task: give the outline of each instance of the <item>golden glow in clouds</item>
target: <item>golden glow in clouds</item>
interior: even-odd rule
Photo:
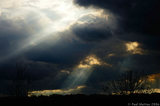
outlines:
[[[126,51],[132,54],[136,54],[143,55],[144,54],[142,49],[139,47],[141,45],[137,42],[128,42],[124,45],[126,46]]]
[[[83,61],[82,60],[78,66],[78,68],[90,68],[95,65],[101,65],[101,62],[95,57],[97,56],[91,55],[89,56],[87,56]]]
[[[160,80],[160,73],[156,74],[149,75],[147,80],[151,82],[155,82],[156,80]]]

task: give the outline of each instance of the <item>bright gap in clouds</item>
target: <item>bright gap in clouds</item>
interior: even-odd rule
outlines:
[[[126,46],[126,51],[132,54],[136,54],[143,55],[144,53],[144,51],[141,47],[140,49],[140,44],[137,42],[128,42],[124,45]]]
[[[10,19],[13,20],[19,20],[23,21],[31,26],[38,23],[38,24],[40,28],[34,29],[34,26],[31,32],[34,30],[36,30],[32,35],[28,35],[29,37],[13,52],[8,55],[1,58],[1,61],[3,61],[21,53],[28,49],[37,45],[41,42],[46,40],[49,37],[53,37],[50,39],[54,40],[51,42],[55,42],[58,41],[59,37],[58,36],[58,32],[62,32],[70,28],[71,25],[77,22],[78,19],[83,16],[91,14],[94,16],[98,16],[100,17],[104,15],[103,12],[103,10],[90,8],[84,8],[76,6],[73,2],[73,0],[26,0],[8,0],[8,2],[4,2],[6,7],[0,8],[3,13],[7,13],[5,17]],[[81,24],[85,24],[85,22],[80,22]],[[16,6],[15,2],[18,2]]]

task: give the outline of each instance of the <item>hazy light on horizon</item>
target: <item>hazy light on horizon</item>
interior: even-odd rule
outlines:
[[[44,90],[36,91],[32,91],[28,93],[28,97],[35,96],[49,96],[54,94],[65,95],[72,94],[76,94],[80,92],[81,90],[85,88],[85,86],[77,86],[77,87],[70,89],[62,89],[48,90]]]

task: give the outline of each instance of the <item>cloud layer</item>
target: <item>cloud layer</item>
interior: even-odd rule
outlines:
[[[158,73],[160,70],[160,66],[159,62],[160,56],[159,44],[160,40],[159,25],[160,24],[159,17],[160,19],[159,11],[158,0],[151,1],[151,0],[142,1],[136,0],[132,1],[124,0],[115,1],[111,0],[74,0],[73,2],[70,0],[55,1],[47,0],[48,1],[39,0],[35,1],[31,0],[0,0],[0,59],[0,78],[2,83],[1,90],[2,94],[5,88],[11,86],[12,82],[16,75],[16,70],[15,63],[22,63],[26,64],[28,72],[25,74],[30,76],[33,80],[31,88],[35,90],[58,89],[63,92],[63,85],[67,79],[71,80],[67,82],[72,82],[79,73],[84,72],[82,77],[87,78],[83,83],[84,89],[78,92],[89,93],[100,93],[104,83],[109,80],[116,79],[119,74],[127,70],[144,71],[144,74],[149,74]],[[93,64],[89,76],[86,75],[84,70],[89,70],[85,67],[83,71],[79,70],[78,74],[74,75],[78,66],[89,66],[84,62],[88,57],[92,57],[93,55],[102,63],[99,65]],[[83,85],[78,85],[77,81],[77,87]],[[72,76],[74,79],[70,79]]]

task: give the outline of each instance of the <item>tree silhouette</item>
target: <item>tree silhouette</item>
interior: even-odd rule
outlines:
[[[137,72],[132,71],[128,71],[124,73],[123,73],[119,79],[117,80],[113,80],[108,82],[104,89],[105,91],[110,90],[112,92],[119,94],[129,94],[138,93],[142,93],[147,92],[147,91],[149,88],[148,84],[145,77],[141,74]]]

